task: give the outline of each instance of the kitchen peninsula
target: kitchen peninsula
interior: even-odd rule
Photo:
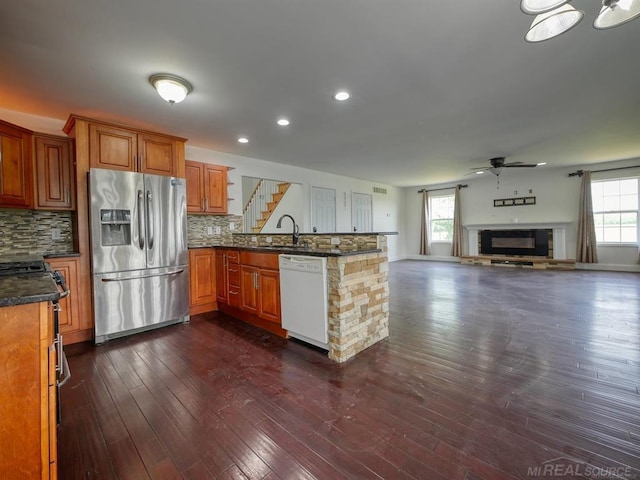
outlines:
[[[233,316],[238,317],[286,337],[286,331],[280,328],[279,323],[274,327],[268,321],[247,319],[240,307],[240,269],[235,267],[240,261],[240,257],[246,257],[252,253],[273,257],[271,265],[277,265],[277,258],[280,253],[322,257],[326,258],[328,285],[328,357],[337,362],[345,362],[370,346],[388,337],[389,298],[387,247],[386,233],[300,234],[299,246],[290,246],[291,235],[233,234],[224,245],[206,245],[206,239],[190,239],[190,248],[213,247],[218,255],[231,252],[232,257],[216,262],[216,271],[218,294],[218,308]],[[225,281],[230,289],[227,293]],[[337,239],[339,244],[331,243]]]

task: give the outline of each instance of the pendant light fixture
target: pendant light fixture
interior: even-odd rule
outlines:
[[[580,11],[569,5],[565,4],[553,10],[537,15],[525,37],[526,42],[541,42],[557,36],[568,31],[578,24],[584,18],[584,12]]]
[[[628,22],[640,16],[640,0],[603,0],[603,6],[598,16],[595,20],[593,26],[597,29],[606,29],[618,26]]]
[[[183,78],[169,74],[154,74],[149,78],[149,82],[154,86],[161,98],[173,105],[173,104],[182,102],[192,90],[191,84]]]
[[[541,42],[557,36],[571,29],[579,23],[584,17],[584,12],[577,10],[569,4],[569,0],[521,0],[521,10],[527,14],[536,15],[525,37],[526,42]],[[640,16],[640,0],[602,0],[602,9],[593,24],[594,28],[602,30],[615,27],[628,22]]]

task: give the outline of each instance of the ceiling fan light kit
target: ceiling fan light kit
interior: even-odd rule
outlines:
[[[536,15],[525,37],[526,41],[532,43],[541,42],[555,37],[570,30],[578,24],[584,18],[584,12],[569,5],[569,0],[521,0],[521,9],[525,14]],[[628,22],[640,16],[640,0],[602,0],[602,9],[593,23],[594,28],[601,30],[615,27]]]

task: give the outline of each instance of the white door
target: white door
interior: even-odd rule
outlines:
[[[312,219],[313,232],[330,233],[336,231],[336,193],[334,189],[323,188],[319,187],[312,187],[312,210],[313,214]]]
[[[352,216],[353,232],[372,232],[372,195],[352,192]]]

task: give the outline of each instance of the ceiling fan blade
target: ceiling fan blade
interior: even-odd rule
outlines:
[[[484,171],[488,170],[493,167],[472,167],[474,168],[470,168],[470,170]]]
[[[505,164],[504,166],[510,168],[532,168],[538,166],[535,164],[518,164],[513,163],[509,164]]]
[[[518,162],[514,162],[504,163],[504,166],[518,165],[522,165],[523,163],[524,162],[516,161]]]

